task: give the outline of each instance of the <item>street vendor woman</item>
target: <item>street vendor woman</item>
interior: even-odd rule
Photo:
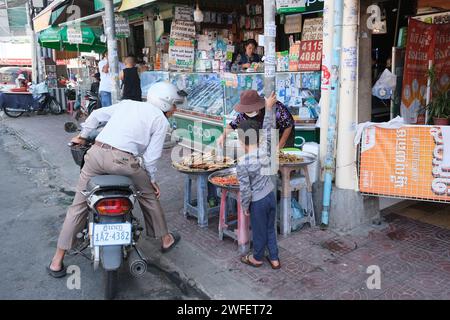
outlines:
[[[223,146],[227,135],[233,130],[237,129],[240,122],[244,120],[253,119],[259,122],[262,129],[265,113],[265,104],[260,102],[265,100],[260,98],[256,90],[243,90],[240,96],[240,102],[235,106],[235,110],[239,113],[236,118],[227,125],[222,135],[217,140],[219,146]],[[295,132],[294,127],[294,120],[291,114],[284,104],[279,101],[277,101],[274,108],[276,111],[276,127],[279,131],[279,143],[278,148],[280,149],[288,147],[294,147]]]

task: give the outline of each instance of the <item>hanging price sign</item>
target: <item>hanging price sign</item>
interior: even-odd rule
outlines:
[[[322,51],[322,40],[309,40],[307,41],[301,41],[300,50],[300,54],[299,63],[298,67],[299,71],[321,71]]]

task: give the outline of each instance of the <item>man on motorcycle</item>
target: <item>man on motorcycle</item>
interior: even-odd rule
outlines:
[[[169,124],[167,118],[173,115],[177,105],[184,102],[184,96],[173,84],[161,82],[153,85],[148,91],[147,102],[123,101],[109,107],[94,110],[82,125],[82,132],[71,140],[75,144],[84,144],[89,134],[95,130],[100,122],[107,121],[107,124],[97,137],[95,143],[89,150],[85,156],[85,161],[76,190],[76,194],[73,203],[69,208],[58,240],[56,252],[47,270],[52,277],[62,277],[67,274],[63,263],[66,250],[71,249],[74,243],[76,234],[84,227],[88,214],[88,208],[85,197],[82,193],[86,188],[89,179],[95,176],[105,174],[113,174],[127,176],[133,181],[134,185],[141,193],[138,198],[144,217],[148,236],[162,238],[161,252],[165,253],[176,245],[181,237],[175,233],[169,233],[163,211],[159,201],[160,195],[160,189],[156,181],[156,161],[160,158]]]

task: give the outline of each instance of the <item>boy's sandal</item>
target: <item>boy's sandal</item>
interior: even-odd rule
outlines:
[[[279,269],[281,268],[281,264],[279,258],[278,261],[278,265],[274,265],[271,260],[270,257],[266,257],[266,258],[270,264],[272,268],[272,269],[276,270],[274,269]]]
[[[249,265],[253,267],[257,268],[262,266],[262,262],[261,264],[256,264],[251,261],[250,258],[251,253],[249,253],[246,255],[241,257],[241,259],[240,259],[242,263]]]
[[[66,269],[63,263],[61,269],[57,271],[52,270],[50,267],[51,263],[46,267],[46,268],[49,275],[55,278],[61,278],[65,276],[66,276],[67,272]]]

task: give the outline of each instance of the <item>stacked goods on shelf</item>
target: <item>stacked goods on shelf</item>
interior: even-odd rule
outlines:
[[[285,51],[275,53],[277,54],[277,72],[284,72],[289,71],[289,51]]]
[[[290,46],[289,55],[289,71],[298,71],[298,66],[300,54],[300,42],[295,42]]]
[[[227,62],[231,62],[233,51],[234,53],[234,46],[228,45],[229,42],[227,38],[228,34],[228,30],[223,30],[221,35],[216,31],[204,30],[202,35],[197,35],[197,44],[196,59],[195,70],[198,72],[204,72],[211,71],[218,72],[226,69]]]

